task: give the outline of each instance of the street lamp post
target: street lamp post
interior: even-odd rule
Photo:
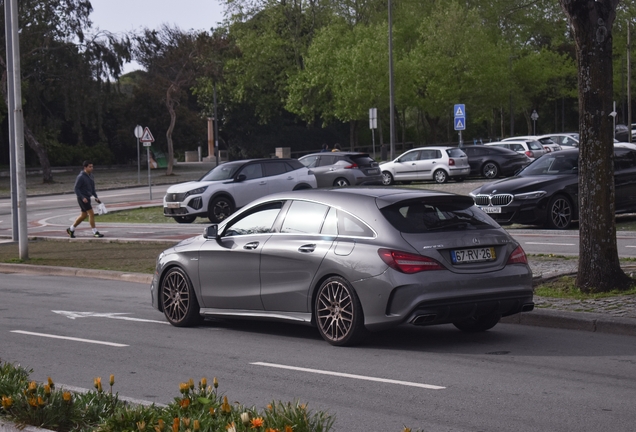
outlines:
[[[390,158],[392,161],[395,157],[395,133],[394,110],[394,87],[392,41],[392,4],[391,0],[388,0],[388,22],[389,66],[389,80],[390,102],[389,110],[390,126]]]

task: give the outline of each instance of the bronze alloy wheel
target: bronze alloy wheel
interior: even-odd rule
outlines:
[[[185,272],[181,268],[175,267],[170,269],[163,279],[161,286],[162,303],[164,314],[170,323],[179,327],[191,326],[201,321],[199,304],[193,291],[191,282]]]
[[[331,344],[339,346],[352,345],[360,341],[365,331],[362,310],[357,296],[346,280],[336,276],[328,279],[322,284],[317,295],[315,309],[317,324],[322,337]]]

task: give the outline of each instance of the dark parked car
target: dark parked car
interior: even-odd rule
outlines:
[[[339,152],[323,152],[310,154],[299,158],[299,161],[308,168],[310,168],[315,175],[318,187],[340,187],[352,185],[382,185],[382,176],[378,163],[366,153],[337,151]]]
[[[528,166],[516,176],[486,184],[470,193],[477,205],[500,224],[516,223],[520,224],[541,225],[555,229],[568,229],[579,217],[578,176],[578,164],[579,150],[574,148],[546,154]],[[621,147],[617,145],[614,149],[615,189],[615,201],[616,213],[636,212],[636,150],[627,146]]]
[[[366,187],[303,190],[276,194],[258,199],[220,224],[209,226],[204,234],[184,241],[160,254],[151,288],[152,305],[164,313],[168,321],[175,326],[195,325],[205,316],[279,320],[316,326],[324,339],[334,345],[349,345],[358,342],[368,330],[381,330],[402,324],[425,325],[452,323],[461,330],[470,332],[485,331],[496,325],[501,317],[533,309],[532,275],[523,249],[510,235],[475,205],[471,197],[423,190]]]
[[[482,176],[489,179],[505,176],[509,176],[513,175],[531,162],[532,160],[525,155],[505,148],[489,146],[474,145],[476,146],[467,146],[461,148],[468,157],[468,162],[471,169],[470,176]]]

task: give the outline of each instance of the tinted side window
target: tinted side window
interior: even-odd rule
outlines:
[[[325,166],[334,164],[336,161],[336,157],[331,155],[323,155],[325,156],[320,156],[320,160],[318,166]]]
[[[615,171],[632,169],[636,168],[636,152],[626,149],[615,149],[614,160],[614,167]]]
[[[232,222],[225,230],[223,236],[230,236],[256,234],[268,233],[273,232],[272,227],[282,207],[282,202],[275,202],[266,204],[255,209],[245,216],[236,221]]]
[[[374,235],[373,231],[365,224],[362,221],[351,215],[342,211],[338,211],[338,234],[348,236],[369,237],[373,237]]]
[[[253,163],[255,164],[250,164],[245,166],[240,172],[239,175],[244,175],[246,176],[246,180],[254,179],[263,177],[262,168],[261,164],[259,163]]]
[[[323,225],[324,220],[329,207],[321,204],[303,201],[293,201],[285,217],[281,230],[282,233],[290,233],[294,234],[298,233],[307,234],[319,234]]]
[[[265,171],[265,175],[266,177],[284,174],[287,172],[287,168],[285,162],[280,161],[278,162],[268,162],[264,163]]]

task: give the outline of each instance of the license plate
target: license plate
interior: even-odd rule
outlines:
[[[180,203],[178,202],[168,202],[166,205],[167,208],[180,208]]]
[[[495,260],[496,258],[494,247],[488,247],[486,248],[463,249],[461,250],[452,250],[451,253],[452,262],[455,264],[470,263],[474,262],[491,261]]]
[[[367,174],[370,175],[380,174],[380,170],[378,169],[369,169],[368,171],[367,169]]]
[[[498,214],[502,212],[501,207],[497,206],[489,206],[485,207],[479,207],[486,213],[496,213]]]

